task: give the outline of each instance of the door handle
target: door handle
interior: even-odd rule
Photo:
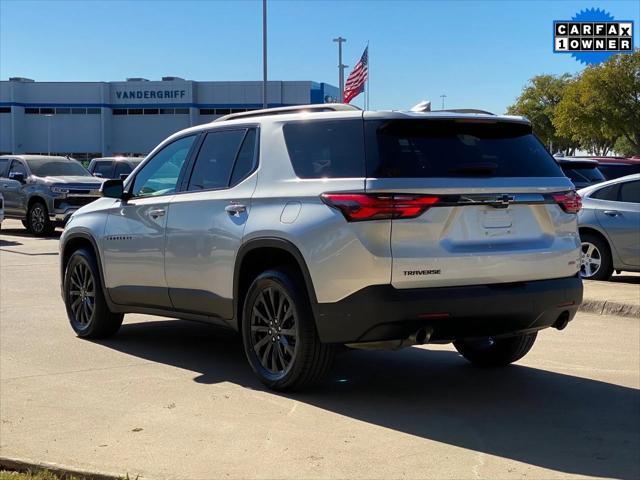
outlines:
[[[613,217],[615,217],[622,216],[621,212],[613,210],[605,210],[603,213],[606,215]]]
[[[234,216],[238,216],[242,213],[246,212],[247,209],[245,205],[243,205],[235,203],[231,203],[225,207],[225,211]]]
[[[165,214],[165,209],[153,209],[148,212],[148,215],[155,219],[159,217],[163,217]]]

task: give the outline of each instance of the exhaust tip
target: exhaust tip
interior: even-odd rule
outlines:
[[[569,313],[568,311],[564,311],[557,319],[554,323],[553,327],[560,331],[566,328],[569,322]]]

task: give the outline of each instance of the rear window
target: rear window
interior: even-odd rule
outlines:
[[[640,173],[640,165],[630,164],[611,164],[601,163],[599,167],[600,170],[604,175],[607,179],[613,179],[637,173]]]
[[[562,168],[567,177],[574,181],[582,182],[597,183],[605,181],[606,179],[602,173],[596,168],[572,168],[568,166],[563,165]]]
[[[363,120],[326,121],[304,121],[286,124],[283,128],[286,145],[296,175],[300,178],[341,178],[364,177],[365,170],[364,159],[363,130]]]
[[[449,120],[395,120],[383,122],[377,121],[366,122],[367,164],[367,176],[380,178],[397,177],[403,178],[438,177],[564,177],[563,173],[553,158],[533,134],[529,125],[503,122],[477,123]]]

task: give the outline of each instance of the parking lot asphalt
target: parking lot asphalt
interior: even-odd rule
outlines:
[[[640,322],[637,318],[580,313],[565,331],[544,330],[530,354],[516,365],[500,370],[484,370],[471,367],[449,346],[415,347],[396,352],[346,351],[340,354],[328,379],[312,392],[282,395],[265,390],[252,374],[244,358],[240,341],[234,334],[206,325],[141,315],[127,315],[120,333],[112,339],[94,342],[77,339],[68,324],[59,292],[57,239],[36,239],[27,235],[18,222],[5,221],[0,232],[0,456],[90,471],[153,478],[582,478],[587,477],[640,478]]]

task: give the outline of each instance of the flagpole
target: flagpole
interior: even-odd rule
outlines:
[[[365,110],[369,110],[370,106],[369,104],[370,98],[370,57],[370,51],[368,50],[369,46],[369,42],[367,39],[367,47],[366,45],[367,53],[367,76],[366,91],[366,95]]]

